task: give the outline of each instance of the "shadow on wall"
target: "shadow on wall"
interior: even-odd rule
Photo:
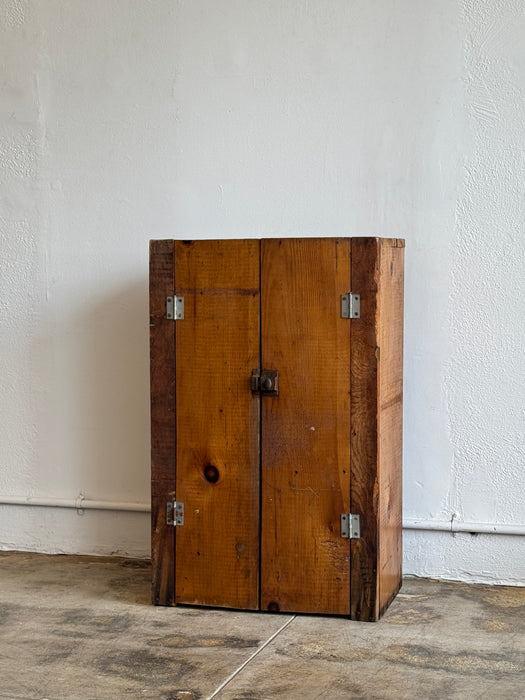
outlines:
[[[149,347],[148,282],[145,278],[97,299],[97,290],[78,307],[74,302],[53,324],[55,332],[44,344],[48,349],[49,386],[46,392],[44,426],[39,462],[41,468],[36,480],[38,484],[35,493],[75,499],[81,492],[86,499],[110,501],[148,503],[150,498]]]

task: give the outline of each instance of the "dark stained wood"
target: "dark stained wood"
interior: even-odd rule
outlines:
[[[379,276],[379,240],[374,238],[353,238],[351,246],[351,289],[361,294],[361,318],[352,322],[351,337],[351,512],[360,515],[361,538],[351,540],[351,619],[364,621],[378,619],[377,571],[378,543],[378,510],[377,427],[378,374],[377,369],[378,357],[376,353],[378,345],[377,328],[377,300]]]
[[[279,371],[279,397],[262,397],[262,494],[261,609],[349,615],[349,540],[340,537],[340,514],[349,511],[350,480],[349,465],[350,404],[350,321],[341,318],[340,295],[350,291],[350,239],[270,239],[261,241],[262,367]]]
[[[352,289],[361,293],[361,319],[351,324],[351,512],[359,514],[361,519],[361,538],[351,542],[351,618],[357,620],[376,621],[388,606],[401,586],[402,544],[402,493],[401,470],[402,448],[402,355],[403,321],[403,267],[404,241],[398,239],[354,238],[352,242]]]
[[[170,500],[175,500],[174,479],[164,481],[152,481],[151,492],[152,546],[152,570],[153,574],[152,597],[153,603],[157,605],[175,605],[175,575],[174,562],[175,528],[166,525],[166,503]]]
[[[379,614],[383,613],[401,586],[402,580],[402,417],[403,395],[403,308],[404,286],[404,249],[401,245],[403,241],[383,241],[380,250],[378,309],[379,359],[378,453],[379,485],[379,560],[378,565],[379,587]]]
[[[185,319],[176,322],[177,382],[177,499],[185,504],[185,525],[177,529],[176,554],[176,602],[250,609],[258,609],[259,565],[259,447],[260,397],[252,395],[250,381],[252,369],[259,368],[260,344],[259,240],[238,240],[209,241],[175,242],[176,292],[185,297]]]
[[[174,603],[174,528],[166,526],[166,501],[175,494],[175,323],[166,319],[166,297],[174,293],[174,243],[170,240],[159,240],[150,242],[150,379],[151,401],[151,469],[152,529],[152,599],[155,604],[170,605]]]

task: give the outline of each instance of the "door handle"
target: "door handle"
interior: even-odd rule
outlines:
[[[269,396],[279,396],[279,379],[278,370],[270,370],[262,369],[264,370],[253,369],[251,377],[251,388],[253,394],[259,394]]]

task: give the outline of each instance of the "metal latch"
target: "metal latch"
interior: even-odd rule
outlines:
[[[341,295],[341,318],[360,318],[360,294],[350,292],[350,293]]]
[[[180,296],[168,296],[166,300],[166,319],[179,320],[184,319],[184,297]]]
[[[167,525],[174,526],[182,526],[184,523],[184,504],[180,502],[168,502],[166,510],[166,521]]]
[[[264,370],[253,369],[251,377],[251,389],[254,394],[259,393],[263,395],[275,396],[279,396],[279,379],[278,370]]]
[[[360,516],[355,514],[341,514],[341,537],[351,539],[360,539]]]

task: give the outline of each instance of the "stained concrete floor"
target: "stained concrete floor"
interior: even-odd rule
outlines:
[[[277,615],[191,608],[163,608],[150,605],[150,568],[147,562],[132,560],[0,552],[0,698],[49,700],[157,698],[164,700],[193,700],[208,698],[246,700],[279,698],[283,700],[416,698],[423,699],[525,699],[525,588],[494,587],[422,580],[406,580],[398,597],[380,623],[357,623],[334,617]]]

